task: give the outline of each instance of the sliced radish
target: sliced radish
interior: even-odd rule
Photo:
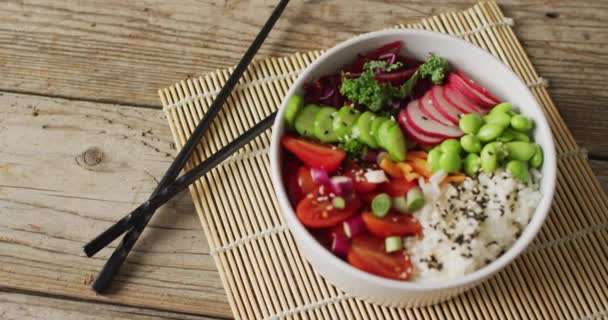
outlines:
[[[471,86],[462,78],[454,73],[451,73],[448,77],[448,83],[472,101],[478,105],[485,109],[490,109],[496,105],[492,100],[486,97],[481,93],[476,90]]]
[[[420,110],[420,103],[414,105],[410,103],[405,110],[405,120],[407,120],[407,124],[414,130],[426,136],[444,139],[449,138],[457,138],[463,135],[462,131],[460,130],[458,126],[447,126],[426,117]]]
[[[431,94],[431,90],[430,90],[419,99],[420,110],[424,116],[440,123],[448,126],[453,124],[449,119],[445,117],[437,110],[433,104],[433,100]]]
[[[434,86],[431,90],[431,95],[434,107],[446,118],[454,125],[458,125],[459,120],[460,116],[464,113],[445,100],[444,93],[444,87],[440,86]]]
[[[483,87],[478,84],[473,80],[467,76],[461,71],[457,69],[456,74],[466,81],[467,85],[468,83],[472,88],[476,90],[488,99],[495,105],[499,104],[500,100],[491,94]]]
[[[477,113],[482,114],[486,112],[486,111],[471,101],[463,95],[451,85],[448,84],[444,86],[444,96],[445,100],[451,104],[456,108],[466,113]]]
[[[432,146],[441,143],[444,139],[428,136],[420,133],[415,130],[409,125],[407,120],[406,109],[402,109],[399,114],[398,119],[402,129],[403,129],[408,137],[409,138],[414,141],[418,144],[424,146]],[[409,104],[418,104],[418,100],[414,100]]]

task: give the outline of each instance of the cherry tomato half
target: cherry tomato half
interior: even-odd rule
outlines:
[[[352,161],[349,161],[344,172],[345,175],[351,178],[354,183],[354,189],[358,192],[363,193],[367,193],[375,189],[381,184],[377,183],[371,183],[366,180],[364,173],[364,169],[356,163]]]
[[[340,165],[346,156],[346,153],[342,150],[336,147],[318,143],[295,137],[284,135],[281,140],[282,145],[304,163],[310,167],[324,169],[329,172],[335,171]]]
[[[394,178],[389,181],[382,184],[380,188],[382,192],[386,193],[392,197],[402,196],[406,195],[409,190],[418,184],[414,181],[408,181],[404,179],[394,179]]]
[[[348,202],[344,209],[339,210],[334,207],[328,196],[317,197],[314,193],[303,198],[298,204],[296,211],[296,215],[303,225],[312,228],[326,228],[334,226],[343,221],[358,211],[361,206],[359,198],[355,195]]]
[[[414,235],[421,233],[422,227],[419,221],[410,214],[390,212],[384,217],[380,218],[376,216],[371,212],[367,211],[362,213],[363,220],[369,232],[379,237],[398,236]]]
[[[306,167],[307,166],[303,166],[298,169],[297,182],[297,183],[301,190],[304,195],[314,192],[317,187],[313,180],[310,168]]]
[[[359,234],[352,241],[350,250],[347,257],[347,261],[353,266],[361,270],[383,277],[399,280],[409,280],[414,270],[413,265],[409,256],[404,250],[397,251],[392,253],[386,253],[384,243],[384,239],[367,234]]]

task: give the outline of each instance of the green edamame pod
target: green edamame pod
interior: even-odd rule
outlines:
[[[464,172],[469,176],[476,176],[479,171],[481,167],[481,163],[480,156],[474,153],[469,153],[465,158],[463,162],[464,164]]]
[[[507,128],[510,125],[511,121],[511,115],[510,117],[507,113],[500,111],[494,111],[483,117],[487,124],[496,124],[502,126],[503,128]]]
[[[535,168],[537,168],[537,169],[541,167],[543,162],[543,153],[542,149],[539,144],[534,144],[535,149],[535,153],[534,154],[530,160],[530,165]]]
[[[494,112],[500,112],[507,113],[507,114],[513,110],[513,105],[509,102],[502,102],[494,107],[490,112],[490,114]]]
[[[516,160],[512,160],[507,163],[506,168],[507,172],[509,172],[514,178],[518,179],[523,182],[527,182],[528,180],[529,175],[528,170],[527,163],[522,161]]]
[[[427,160],[430,166],[433,173],[438,171],[440,169],[439,160],[442,154],[441,148],[438,146],[429,151]]]
[[[454,152],[443,152],[439,159],[439,164],[440,168],[444,170],[447,173],[451,173],[459,171],[461,167],[461,159],[458,153]]]
[[[518,141],[513,141],[505,144],[509,154],[509,158],[515,160],[523,161],[525,162],[531,159],[536,152],[536,149],[533,143]]]
[[[498,165],[498,152],[496,144],[487,144],[482,150],[480,156],[480,164],[481,168],[484,172],[489,173],[495,171]]]
[[[471,134],[468,134],[461,137],[460,142],[462,149],[470,153],[476,153],[480,152],[482,147],[481,142],[475,135]]]
[[[512,128],[518,131],[522,132],[526,132],[532,129],[534,124],[532,120],[529,118],[522,115],[516,115],[510,120],[510,124]]]
[[[483,121],[481,117],[477,114],[471,113],[473,114],[466,114],[461,117],[459,121],[459,126],[462,131],[466,134],[476,134],[483,124]]]
[[[502,126],[497,124],[484,124],[479,130],[477,134],[477,137],[483,142],[487,142],[495,140],[504,130],[506,128]]]

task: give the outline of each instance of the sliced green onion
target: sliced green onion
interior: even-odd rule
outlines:
[[[398,236],[391,236],[385,238],[385,249],[387,253],[391,253],[402,249],[403,245],[402,238]]]
[[[387,214],[391,207],[391,199],[389,195],[385,193],[381,193],[381,194],[376,195],[372,201],[371,205],[373,214],[380,218],[384,217]]]
[[[396,197],[393,197],[392,200],[392,208],[396,211],[402,213],[407,213],[408,211],[406,197],[404,196],[400,196]]]
[[[424,206],[425,202],[424,197],[422,191],[419,187],[415,187],[411,189],[410,189],[407,194],[406,204],[407,210],[408,212],[412,212],[418,210]]]
[[[338,196],[338,197],[333,198],[332,203],[335,208],[340,210],[345,208],[346,204],[345,199],[341,197]]]

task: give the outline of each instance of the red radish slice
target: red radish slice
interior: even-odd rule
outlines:
[[[447,126],[428,118],[420,111],[420,103],[412,106],[411,102],[405,110],[405,120],[407,120],[407,124],[414,130],[426,136],[444,139],[449,138],[457,138],[463,135],[462,131],[460,130],[458,126]]]
[[[486,112],[486,111],[471,101],[463,95],[451,85],[447,84],[444,88],[444,99],[451,104],[456,108],[466,113],[477,113],[482,114]]]
[[[421,97],[419,101],[420,109],[423,115],[431,119],[444,125],[449,126],[453,124],[449,119],[445,117],[437,110],[433,104],[433,100],[431,94],[431,90],[430,90],[422,97]]]
[[[473,80],[465,75],[462,71],[458,70],[457,69],[456,74],[466,81],[466,83],[470,85],[471,87],[479,92],[487,98],[495,105],[499,104],[500,100],[491,94],[483,87],[478,84]]]
[[[454,125],[458,125],[460,116],[464,113],[445,100],[444,95],[444,87],[440,86],[434,86],[431,90],[431,95],[433,104],[438,111]]]
[[[495,105],[491,100],[487,98],[476,90],[471,87],[466,81],[457,75],[452,72],[448,77],[448,83],[464,95],[469,99],[474,102],[478,105],[485,109],[489,109],[495,106]]]
[[[415,130],[409,125],[407,120],[406,109],[402,109],[398,116],[398,120],[402,128],[405,132],[408,137],[409,138],[414,141],[418,144],[424,146],[432,146],[441,143],[444,139],[434,137],[430,137],[426,135],[420,133]],[[415,104],[413,105],[418,105],[418,100],[413,100],[415,101],[410,102],[410,105]]]

